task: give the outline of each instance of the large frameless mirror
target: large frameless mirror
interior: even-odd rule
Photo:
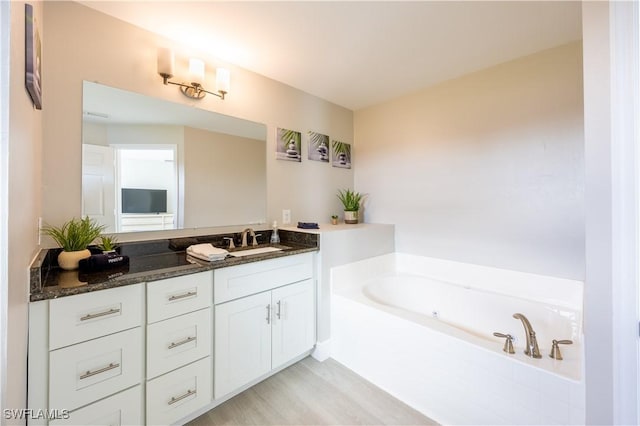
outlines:
[[[107,227],[105,232],[112,233],[257,224],[266,223],[266,125],[85,81],[83,86],[82,179],[82,215],[91,217]]]

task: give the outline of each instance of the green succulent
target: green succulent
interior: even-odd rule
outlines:
[[[362,200],[364,195],[357,192],[347,189],[345,190],[339,190],[337,196],[342,203],[345,211],[359,211]]]
[[[115,250],[117,241],[116,237],[112,235],[100,235],[100,240],[97,247],[103,251],[111,251]]]
[[[59,227],[47,226],[42,229],[43,233],[51,237],[61,247],[66,251],[77,251],[86,249],[95,239],[99,237],[105,226],[98,224],[94,219],[90,219],[88,216],[83,219],[78,219],[74,218]]]

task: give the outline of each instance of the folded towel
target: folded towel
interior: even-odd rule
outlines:
[[[187,254],[202,260],[209,261],[213,261],[220,260],[224,259],[227,255],[228,251],[224,249],[214,247],[211,243],[203,243],[190,246],[185,250]]]
[[[317,223],[298,222],[298,226],[297,227],[301,229],[319,229],[319,227]]]

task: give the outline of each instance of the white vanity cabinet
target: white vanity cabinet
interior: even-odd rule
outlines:
[[[304,253],[163,279],[30,303],[28,405],[33,410],[62,410],[70,416],[53,420],[34,418],[27,420],[28,425],[75,425],[174,424],[187,421],[309,353],[315,344],[315,306],[314,253]]]
[[[251,382],[312,349],[315,342],[315,294],[312,276],[312,258],[310,254],[293,256],[217,270],[214,278],[215,288],[215,345],[214,370],[215,384],[214,397],[219,399]]]

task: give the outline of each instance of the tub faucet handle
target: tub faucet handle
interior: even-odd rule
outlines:
[[[559,340],[553,339],[552,342],[552,347],[551,351],[549,355],[552,358],[557,360],[561,360],[563,359],[562,355],[560,351],[559,344],[571,344],[574,342],[571,340]]]
[[[492,333],[495,337],[504,338],[506,339],[503,347],[503,351],[510,354],[514,354],[515,352],[513,345],[513,336],[509,334],[505,334],[497,332]]]

